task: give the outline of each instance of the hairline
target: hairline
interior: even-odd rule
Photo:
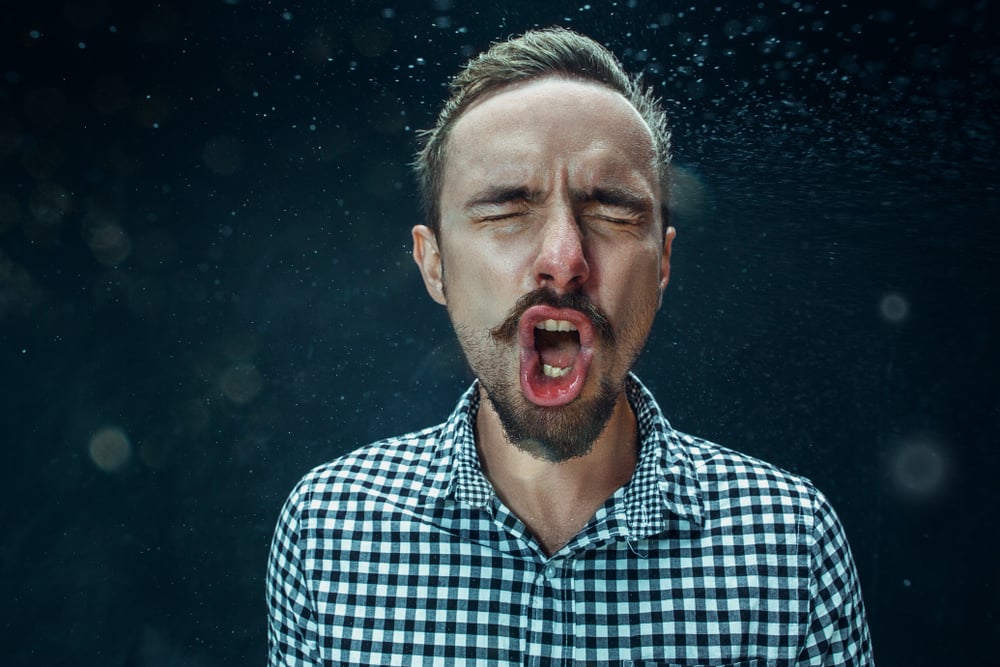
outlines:
[[[625,100],[642,121],[652,141],[653,154],[652,165],[658,189],[662,233],[665,239],[670,221],[669,201],[671,189],[669,165],[671,161],[671,134],[662,102],[651,89],[643,87],[641,75],[630,75],[611,51],[591,38],[563,28],[550,28],[530,31],[505,42],[498,42],[468,61],[455,80],[461,80],[470,69],[475,69],[482,58],[510,43],[530,38],[537,39],[540,33],[547,37],[578,39],[591,43],[593,50],[605,55],[593,70],[576,68],[569,60],[531,71],[512,72],[511,79],[504,81],[485,79],[468,81],[459,89],[454,82],[449,86],[451,92],[433,127],[416,133],[420,147],[412,166],[416,169],[425,222],[435,235],[439,233],[441,220],[440,200],[443,189],[448,147],[454,127],[469,110],[497,95],[512,89],[550,78],[595,85],[615,93]]]
[[[448,149],[454,129],[467,114],[483,104],[503,94],[527,87],[540,82],[550,80],[584,84],[600,88],[613,94],[628,105],[645,130],[650,143],[651,153],[650,166],[654,173],[658,199],[662,205],[665,201],[663,190],[664,186],[664,175],[660,173],[660,161],[656,148],[656,138],[646,119],[625,94],[613,87],[599,80],[572,73],[554,71],[542,73],[534,77],[513,81],[507,84],[491,88],[475,98],[456,115],[452,117],[440,142],[438,149],[440,154],[440,179],[435,197],[439,206],[444,185],[448,162]],[[438,218],[433,225],[429,225],[436,234],[440,229],[440,208]]]

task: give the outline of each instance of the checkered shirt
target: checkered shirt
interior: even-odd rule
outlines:
[[[696,666],[872,665],[871,644],[856,572],[842,526],[825,498],[807,481],[756,459],[671,429],[649,391],[630,376],[626,393],[639,421],[640,455],[632,480],[614,493],[576,537],[549,558],[519,519],[499,499],[481,471],[474,440],[474,424],[480,398],[475,384],[465,393],[451,417],[439,426],[373,444],[313,470],[302,479],[285,503],[273,539],[268,568],[269,665],[573,665]]]

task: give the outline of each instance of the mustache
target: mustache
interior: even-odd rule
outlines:
[[[560,295],[548,288],[542,287],[523,295],[511,308],[503,321],[489,332],[494,339],[502,343],[511,343],[517,340],[520,319],[528,308],[540,305],[577,310],[586,316],[590,321],[598,338],[606,344],[613,345],[616,341],[616,334],[606,314],[586,297],[578,293],[569,293]]]

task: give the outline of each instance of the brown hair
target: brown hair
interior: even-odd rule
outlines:
[[[652,133],[658,174],[661,184],[664,231],[668,223],[667,201],[669,190],[670,134],[665,111],[651,89],[642,87],[640,77],[628,75],[616,57],[606,48],[592,39],[563,28],[556,27],[531,31],[507,41],[495,43],[487,50],[469,61],[449,85],[450,95],[438,117],[435,126],[418,134],[420,147],[413,165],[415,170],[427,224],[437,233],[440,220],[439,202],[443,178],[446,144],[452,127],[463,112],[478,99],[486,94],[511,84],[549,76],[559,76],[598,83],[622,94],[640,114]]]

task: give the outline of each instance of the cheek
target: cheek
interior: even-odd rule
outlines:
[[[503,266],[488,262],[480,254],[466,253],[461,258],[443,261],[443,284],[448,304],[453,320],[475,327],[493,328],[503,317],[509,305],[504,306],[510,298],[507,294],[511,280]],[[454,249],[450,257],[455,258]]]
[[[612,299],[619,313],[620,321],[646,319],[650,313],[655,311],[659,302],[661,277],[659,255],[656,251],[651,251],[638,254],[632,253],[625,257],[621,257],[612,265],[605,265],[601,278],[603,285],[614,292]]]
[[[637,252],[634,248],[630,251],[623,249],[619,252],[609,253],[601,264],[601,272],[606,281],[611,280],[614,284],[630,286],[632,291],[636,291],[650,283],[658,285],[660,278],[660,264],[661,254],[658,249],[651,247],[644,247]]]

